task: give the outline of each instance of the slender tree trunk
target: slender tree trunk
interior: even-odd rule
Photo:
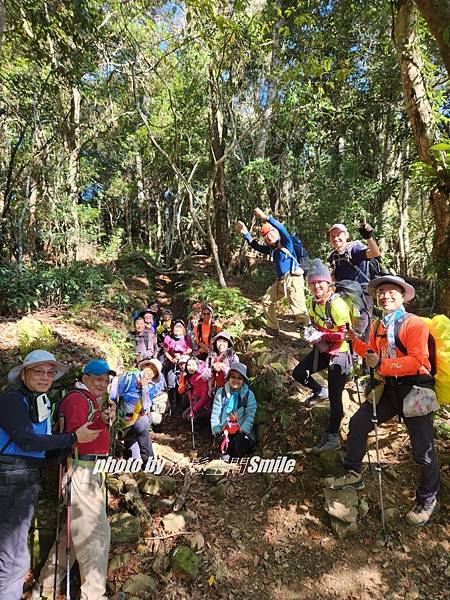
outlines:
[[[218,83],[211,68],[209,73],[210,81],[210,95],[211,117],[210,125],[211,129],[211,144],[212,158],[211,170],[214,175],[213,187],[214,209],[215,238],[218,250],[219,258],[222,265],[229,265],[231,260],[231,238],[230,231],[229,210],[225,187],[225,165],[223,160],[225,149],[225,136],[222,112],[220,108],[220,93],[217,87]]]
[[[435,224],[435,233],[433,243],[433,256],[437,277],[439,305],[444,312],[450,312],[450,281],[448,269],[450,250],[450,179],[447,172],[439,166],[430,148],[436,141],[431,101],[428,99],[422,57],[416,33],[417,27],[417,12],[412,0],[399,0],[394,28],[394,40],[399,55],[404,99],[412,129],[415,143],[421,160],[431,166],[435,171],[437,178],[437,183],[430,193],[430,201]]]
[[[427,23],[432,34],[435,38],[441,54],[443,62],[449,75],[450,75],[450,0],[415,0],[416,5]]]
[[[79,172],[79,161],[81,149],[80,115],[81,103],[81,96],[78,88],[75,85],[71,90],[71,104],[70,117],[67,134],[67,144],[69,152],[68,163],[68,177],[67,181],[72,220],[73,234],[69,248],[77,259],[77,252],[80,241],[80,230],[78,218],[78,202],[79,190],[78,186]]]
[[[148,236],[148,230],[151,226],[148,220],[148,211],[146,210],[148,201],[145,189],[143,173],[143,164],[141,152],[137,151],[135,159],[136,175],[137,198],[138,208],[138,216],[139,230],[138,237],[140,242],[143,243]]]
[[[6,11],[4,3],[2,0],[0,0],[0,51],[1,51],[3,40],[3,35],[5,26],[6,18]]]

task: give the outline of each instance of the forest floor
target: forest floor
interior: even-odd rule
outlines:
[[[217,454],[206,432],[197,432],[193,452],[190,428],[177,417],[167,420],[153,436],[156,453],[166,460],[163,475],[175,482],[173,489],[151,496],[141,495],[153,518],[137,542],[112,545],[110,558],[118,568],[110,568],[109,583],[112,591],[120,590],[123,582],[133,574],[144,573],[150,576],[147,589],[128,594],[126,598],[193,599],[329,600],[333,599],[438,600],[449,598],[450,564],[449,513],[450,502],[448,441],[437,439],[437,447],[445,482],[440,497],[441,508],[429,525],[419,530],[405,524],[404,516],[414,502],[414,479],[418,472],[411,458],[409,442],[403,426],[395,422],[381,427],[382,461],[392,468],[383,477],[386,508],[399,508],[399,513],[389,527],[388,546],[376,545],[380,522],[377,481],[368,468],[365,473],[366,488],[358,494],[368,502],[367,516],[358,517],[357,531],[348,539],[338,539],[330,528],[330,518],[323,508],[323,481],[317,459],[305,450],[315,443],[318,416],[304,405],[305,393],[294,384],[289,374],[283,374],[284,418],[274,414],[264,443],[256,447],[255,454],[268,458],[290,454],[297,461],[292,474],[240,474],[233,471],[208,479],[192,466]],[[107,328],[99,332],[79,314],[70,316],[70,308],[35,312],[33,316],[49,324],[59,340],[58,355],[73,364],[81,365],[89,357],[108,352],[108,328],[126,331],[126,325],[108,309],[98,308],[96,316]],[[268,338],[262,329],[245,332],[255,339],[264,338],[269,351],[292,354],[291,367],[303,351],[291,345],[297,336],[292,318],[285,314],[280,323],[285,334],[276,339]],[[186,541],[195,548],[199,561],[199,573],[192,581],[170,569],[170,554],[175,547]],[[15,319],[0,319],[0,347],[4,361],[11,365],[17,362],[17,333]],[[159,277],[158,298],[177,312],[183,309],[181,301],[172,302],[176,277]],[[344,447],[349,416],[357,409],[354,383],[349,383],[345,395],[346,416],[342,434]],[[262,291],[246,277],[233,279],[232,285],[238,287],[254,303]],[[173,505],[181,495],[185,511],[183,524],[171,530],[164,518],[173,514]],[[112,494],[110,501],[110,514],[124,510],[125,498]],[[370,454],[372,465],[375,461],[372,437]]]

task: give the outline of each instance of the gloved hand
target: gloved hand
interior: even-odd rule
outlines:
[[[374,352],[367,352],[365,359],[368,367],[374,369],[376,368],[379,362],[379,358],[380,358],[378,354]]]
[[[361,224],[358,230],[362,238],[367,240],[371,238],[373,233],[373,228],[367,223],[361,223]]]
[[[237,231],[243,235],[249,232],[246,226],[242,221],[238,221],[236,224],[236,227]]]
[[[304,329],[304,334],[303,336],[305,340],[313,344],[318,343],[322,340],[323,334],[323,333],[318,330],[312,325],[309,326]]]

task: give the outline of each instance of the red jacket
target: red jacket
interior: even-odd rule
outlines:
[[[91,394],[87,389],[79,390],[75,389],[67,394],[60,406],[60,413],[64,418],[66,432],[74,432],[85,423],[89,420],[92,422],[91,429],[96,430],[101,430],[101,432],[95,440],[89,443],[77,444],[79,454],[100,454],[107,455],[109,451],[110,438],[108,425],[104,423],[100,413],[100,409],[96,397]],[[93,408],[93,412],[89,419],[89,414]],[[87,397],[91,400],[92,404],[88,401]]]

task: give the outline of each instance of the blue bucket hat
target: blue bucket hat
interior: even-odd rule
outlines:
[[[115,376],[116,372],[110,368],[107,362],[101,359],[93,359],[86,364],[83,370],[83,374],[89,375],[100,376],[105,374],[109,374]]]

